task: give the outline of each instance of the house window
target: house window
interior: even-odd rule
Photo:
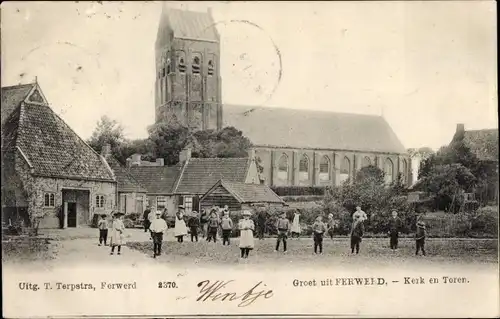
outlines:
[[[305,155],[303,155],[299,163],[299,179],[302,180],[308,180],[309,178],[309,160],[307,156]]]
[[[162,70],[162,77],[165,77],[166,73],[165,72],[165,67],[163,67]]]
[[[167,59],[166,64],[167,72],[166,70],[167,74],[169,74],[171,73],[171,66],[170,59]]]
[[[385,181],[386,184],[388,184],[392,183],[393,179],[394,171],[394,166],[392,161],[388,158],[387,158],[384,165]]]
[[[366,167],[371,165],[371,161],[369,157],[366,156],[363,158],[362,167]]]
[[[327,156],[323,156],[321,159],[320,163],[319,172],[319,179],[323,181],[327,181],[330,180],[330,161],[328,157]]]
[[[44,207],[55,207],[55,194],[53,193],[45,193],[44,196]]]
[[[185,73],[186,69],[186,67],[184,59],[182,57],[179,59],[178,68],[180,73]]]
[[[350,178],[351,171],[350,167],[350,160],[347,158],[349,157],[344,157],[344,158],[341,165],[340,176],[340,182],[342,183],[346,181]]]
[[[156,208],[157,210],[161,210],[165,208],[166,206],[166,198],[163,196],[159,196],[157,197],[156,198]]]
[[[284,180],[286,180],[288,177],[288,158],[284,153],[280,158],[278,164],[278,178]]]
[[[96,195],[95,200],[95,204],[96,208],[104,208],[105,206],[105,199],[104,195]]]
[[[193,198],[191,197],[184,197],[184,205],[185,209],[187,212],[191,212],[193,207]]]
[[[193,74],[199,74],[200,72],[200,58],[196,56],[197,57],[194,57],[192,64],[192,70]]]
[[[146,206],[149,207],[150,205],[150,198],[148,197],[146,197]]]
[[[213,62],[211,59],[208,63],[208,75],[211,76],[214,74],[214,67]]]

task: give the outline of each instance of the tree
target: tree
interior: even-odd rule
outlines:
[[[164,158],[165,165],[174,165],[178,163],[180,151],[185,147],[189,134],[188,128],[180,126],[172,126],[163,123],[159,123],[152,126],[148,129],[149,133],[149,139],[153,146],[153,154],[159,158]]]
[[[97,123],[95,128],[89,140],[88,139],[88,144],[97,152],[101,152],[102,148],[105,144],[110,144],[112,152],[117,152],[122,145],[125,141],[124,132],[123,127],[115,120],[110,119],[108,116],[104,115]]]
[[[465,192],[470,192],[476,184],[477,180],[470,170],[470,169],[459,163],[454,163],[452,164],[445,164],[433,166],[427,175],[423,177],[420,183],[420,187],[434,195],[436,208],[441,209],[448,209],[450,205],[454,202],[457,209],[463,203],[462,194]]]

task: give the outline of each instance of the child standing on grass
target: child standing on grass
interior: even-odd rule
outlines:
[[[254,223],[250,218],[251,212],[247,210],[243,212],[243,219],[240,219],[238,227],[240,231],[240,242],[239,246],[241,251],[241,258],[248,258],[250,250],[254,249],[254,237],[253,233],[255,228]]]
[[[106,218],[107,218],[107,215],[102,213],[101,218],[98,223],[99,235],[99,244],[97,245],[101,246],[104,241],[104,245],[107,246],[107,242],[108,230],[109,224]]]
[[[117,254],[120,255],[121,253],[121,247],[124,243],[124,240],[123,240],[125,228],[124,224],[121,218],[124,214],[120,212],[117,212],[112,215],[111,231],[111,235],[110,240],[111,250],[110,255],[114,254],[115,247],[118,247],[118,251]]]
[[[421,248],[423,256],[427,255],[426,254],[424,246],[425,246],[426,228],[425,223],[423,220],[423,216],[419,215],[417,219],[417,225],[416,223],[417,228],[416,233],[416,251],[415,255],[419,255],[418,254]]]
[[[207,241],[210,242],[213,238],[214,244],[216,241],[217,233],[219,225],[219,219],[217,214],[215,210],[213,211],[212,211],[209,219],[207,225],[208,223],[208,228]]]
[[[328,216],[327,224],[328,230],[328,234],[333,241],[333,239],[334,231],[336,222],[333,217],[333,215],[331,212]]]
[[[287,238],[290,227],[290,223],[288,219],[286,217],[286,213],[282,212],[276,224],[278,235],[275,249],[277,253],[279,250],[279,246],[281,241],[283,241],[284,252],[288,251],[287,250]]]
[[[319,246],[319,253],[322,254],[323,244],[322,246],[323,240],[323,236],[327,229],[327,227],[325,223],[323,223],[322,218],[321,216],[318,216],[312,227],[313,228],[314,248],[314,253],[317,254],[317,250]]]
[[[164,232],[168,229],[168,227],[165,220],[161,217],[162,213],[159,211],[156,212],[156,217],[152,222],[150,226],[150,230],[152,235],[153,241],[154,258],[161,255],[162,244]]]
[[[198,229],[200,225],[200,219],[196,211],[193,211],[193,215],[190,218],[188,222],[188,227],[190,228],[191,242],[193,242],[195,238],[197,243],[198,241]]]
[[[184,211],[185,209],[183,205],[179,205],[178,207],[179,209],[175,216],[175,223],[174,234],[177,239],[178,243],[183,243],[183,239],[186,234],[187,236],[187,228],[184,219]]]
[[[233,223],[229,215],[229,211],[224,211],[224,215],[221,220],[221,224],[223,240],[223,244],[224,246],[227,241],[227,245],[230,245],[230,235],[233,228]]]
[[[355,216],[354,219],[351,232],[351,253],[354,253],[355,250],[357,255],[358,254],[360,249],[360,245],[364,231],[363,222],[363,218],[361,217]]]
[[[294,237],[299,238],[300,236],[301,231],[300,222],[300,214],[299,212],[295,212],[291,228],[291,235],[292,239]]]

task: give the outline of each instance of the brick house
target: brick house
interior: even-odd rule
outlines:
[[[97,153],[78,136],[49,106],[37,83],[29,85],[22,85],[2,88],[2,214],[3,220],[24,214],[23,218],[28,221],[30,216],[44,216],[40,222],[40,228],[77,227],[90,224],[94,214],[108,211],[114,208],[117,188],[113,172],[104,158]]]
[[[158,209],[168,208],[169,213],[174,213],[179,205],[184,205],[187,212],[199,210],[199,199],[221,179],[230,182],[234,182],[256,184],[260,184],[259,176],[255,158],[251,156],[246,158],[191,158],[191,148],[185,148],[179,155],[179,164],[170,167],[164,166],[134,166],[129,168],[134,178],[147,188],[148,203],[152,206]]]
[[[231,182],[223,180],[220,180],[202,196],[200,200],[200,209],[208,209],[214,206],[224,207],[226,204],[231,211],[240,211],[253,208],[254,206],[277,208],[282,207],[286,205],[284,201],[266,185],[262,184],[254,184],[235,182]]]

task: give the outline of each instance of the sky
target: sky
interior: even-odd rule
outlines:
[[[437,148],[450,142],[458,123],[464,123],[467,129],[497,128],[497,91],[496,10],[495,1],[327,2],[167,2],[168,7],[205,11],[210,7],[221,38],[221,70],[223,103],[383,115],[406,148],[426,146]],[[147,137],[147,126],[154,123],[154,87],[155,75],[154,46],[162,6],[162,2],[8,2],[1,3],[1,76],[2,86],[33,82],[36,77],[52,107],[82,138],[88,138],[102,114],[121,122],[129,139]],[[240,21],[249,21],[258,27]]]

